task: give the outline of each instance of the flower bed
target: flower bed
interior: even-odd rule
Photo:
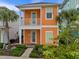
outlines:
[[[18,57],[22,55],[25,51],[27,47],[24,45],[17,45],[17,47],[16,45],[14,49],[13,47],[10,51],[10,56],[18,56]],[[0,51],[0,55],[4,55],[8,56],[9,51],[4,52],[6,51],[1,48]]]

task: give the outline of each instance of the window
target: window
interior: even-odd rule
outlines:
[[[79,12],[79,7],[77,9]]]
[[[53,32],[51,31],[46,31],[46,42],[47,44],[52,42],[53,40]]]
[[[52,7],[47,7],[46,10],[46,19],[52,19],[52,11],[53,13]]]

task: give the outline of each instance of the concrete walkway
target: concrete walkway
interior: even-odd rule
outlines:
[[[25,58],[29,58],[30,53],[32,52],[33,48],[27,48],[23,55],[20,57]]]
[[[6,56],[0,56],[0,59],[42,59],[40,58],[26,58],[18,57]]]
[[[44,59],[42,58],[29,58],[29,56],[31,52],[33,49],[34,48],[27,48],[23,55],[20,57],[8,56],[0,56],[0,59]]]

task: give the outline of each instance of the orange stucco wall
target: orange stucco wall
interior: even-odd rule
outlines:
[[[31,40],[31,34],[30,36],[31,31],[29,30],[23,30],[23,43],[26,44],[30,44]]]
[[[24,42],[22,43],[27,44],[34,44],[32,43],[31,34],[32,30],[23,30],[23,35],[24,33],[23,37],[24,36],[23,40],[24,38]],[[36,44],[40,44],[40,30],[35,30],[36,32]]]
[[[46,17],[46,6],[43,6],[42,9],[42,24],[45,25],[56,25],[57,23],[56,18],[58,14],[58,7],[59,6],[56,5],[52,6],[52,8],[53,14],[52,12],[53,18],[51,20],[47,20]]]
[[[54,39],[52,40],[57,40],[58,36],[58,28],[42,28],[42,44],[45,45],[46,43],[46,37],[45,37],[46,35],[46,31],[52,31],[54,36]]]

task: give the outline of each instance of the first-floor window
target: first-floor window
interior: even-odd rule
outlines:
[[[52,43],[50,42],[54,43],[52,42],[54,37],[53,36],[53,32],[51,31],[46,31],[46,43]]]

